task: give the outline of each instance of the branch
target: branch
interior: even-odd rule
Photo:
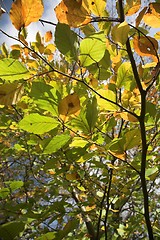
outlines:
[[[141,133],[142,145],[141,164],[141,169],[140,173],[141,183],[143,195],[143,199],[144,203],[143,202],[144,210],[144,215],[147,228],[149,237],[150,240],[152,240],[154,239],[153,234],[153,230],[151,224],[149,212],[149,198],[147,190],[147,185],[145,176],[146,166],[147,148],[148,148],[146,138],[145,120],[146,106],[146,97],[147,91],[143,90],[139,76],[137,69],[136,63],[135,62],[130,44],[129,39],[128,39],[126,43],[126,46],[129,57],[131,63],[134,76],[139,90],[141,95],[141,113],[139,117],[140,129]],[[124,20],[124,17],[123,0],[119,0],[119,9],[121,22],[125,21]]]
[[[21,40],[11,36],[5,32],[1,29],[0,28],[0,32],[1,32],[7,36],[8,37],[15,40],[16,41],[20,42],[21,44],[29,50],[34,53],[45,63],[49,66],[52,70],[53,71],[64,76],[68,78],[79,82],[83,84],[89,89],[102,99],[107,101],[117,106],[121,109],[137,118],[138,120],[139,118],[139,116],[135,113],[130,111],[119,104],[105,97],[104,97],[95,90],[90,86],[83,80],[81,80],[76,77],[69,75],[54,68],[49,62],[33,49],[31,48],[22,41]],[[34,75],[33,76],[34,78]]]

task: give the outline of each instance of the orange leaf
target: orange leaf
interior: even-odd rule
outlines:
[[[139,5],[136,5],[130,8],[126,14],[128,16],[130,16],[134,14],[140,9],[141,5],[142,4],[137,4]]]
[[[134,48],[136,52],[139,56],[146,56],[151,57],[156,61],[157,61],[156,54],[156,53],[158,49],[158,43],[154,38],[147,36],[148,37],[140,36],[142,37],[135,36],[133,42]]]
[[[74,114],[80,110],[80,101],[78,95],[75,93],[71,94],[68,95],[60,101],[58,108],[59,114],[67,116],[73,114]]]
[[[89,10],[88,12],[85,7],[84,5],[83,7],[82,0],[77,1],[73,0],[62,0],[59,4],[55,9],[56,16],[59,22],[62,23],[68,24],[71,27],[77,27],[81,25],[83,25],[89,23],[91,19],[89,15]]]
[[[52,37],[52,32],[51,31],[47,31],[45,34],[45,38],[44,36],[45,40],[45,42],[47,42],[51,41]]]
[[[15,0],[12,4],[12,6],[10,12],[10,18],[12,22],[12,23],[18,31],[19,30],[23,27],[25,27],[29,25],[30,23],[38,21],[39,19],[42,15],[44,9],[43,5],[42,0]]]
[[[109,154],[110,154],[115,157],[119,159],[124,160],[126,159],[126,153],[125,152],[123,153],[119,152],[115,152],[108,150]]]

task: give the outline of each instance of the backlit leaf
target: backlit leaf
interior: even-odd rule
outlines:
[[[30,76],[29,72],[25,66],[20,62],[17,60],[10,58],[6,58],[1,60],[0,61],[0,78],[4,79],[5,80],[9,80],[13,82],[13,81],[21,79],[25,79],[29,77]]]
[[[141,137],[140,130],[138,129],[133,129],[129,131],[124,135],[125,142],[124,147],[125,150],[127,150],[137,146],[141,144]]]
[[[106,6],[106,0],[87,0],[89,9],[90,9],[93,14],[97,16],[103,16],[104,11]]]
[[[51,31],[47,31],[45,34],[44,38],[46,43],[47,42],[48,42],[52,40],[52,32]]]
[[[23,85],[21,84],[22,85],[15,83],[9,83],[11,84],[7,83],[9,84],[4,84],[0,85],[0,105],[5,105],[7,106],[16,104],[21,98],[23,93]]]
[[[80,101],[78,95],[75,93],[68,95],[60,101],[58,108],[59,114],[62,115],[68,116],[69,115],[77,113],[80,109]]]
[[[89,128],[90,126],[90,130],[91,132],[94,128],[97,120],[98,115],[97,104],[97,99],[94,97],[88,101],[86,108],[86,118],[87,120]]]
[[[125,89],[130,90],[132,84],[134,84],[133,79],[133,75],[131,66],[130,62],[126,62],[122,63],[118,69],[117,75],[117,79],[116,84],[118,88],[125,87]]]
[[[101,32],[93,34],[86,38],[81,41],[80,48],[80,57],[79,57],[81,65],[85,67],[88,66],[89,66],[94,63],[99,62],[103,57],[105,53],[106,47],[106,40],[105,36],[103,32]]]
[[[15,0],[12,4],[12,6],[10,12],[10,18],[12,22],[12,23],[18,31],[19,30],[23,27],[25,27],[29,25],[30,23],[38,21],[42,15],[44,10],[42,0],[27,0],[29,1],[23,0]]]
[[[55,43],[59,51],[66,56],[68,60],[77,60],[78,42],[77,35],[74,31],[70,30],[70,27],[68,25],[60,23],[59,22],[56,26],[55,37]],[[64,40],[65,38],[65,42]],[[62,43],[63,41],[63,45]]]
[[[60,123],[53,118],[45,116],[39,115],[38,113],[34,113],[24,117],[19,123],[19,127],[24,130],[35,134],[42,134],[48,132],[53,129],[56,128],[59,124]]]
[[[127,2],[127,6],[125,7],[127,7],[126,16],[130,16],[134,14],[140,9],[141,5],[141,0],[127,0],[129,1],[125,1]]]
[[[147,13],[143,16],[143,20],[145,23],[146,24],[150,26],[151,27],[155,28],[159,28],[160,26],[160,3],[153,3],[149,4],[149,7]]]
[[[97,103],[101,110],[102,109],[108,111],[116,111],[118,110],[118,106],[117,108],[116,104],[110,102],[98,96],[97,97]],[[114,92],[110,90],[106,89],[107,90],[103,89],[101,89],[97,91],[99,94],[108,99],[116,103],[116,96]]]
[[[59,22],[62,23],[68,24],[71,27],[77,27],[81,25],[89,23],[91,18],[90,19],[89,12],[90,12],[89,10],[87,11],[85,7],[84,9],[83,2],[80,0],[81,1],[69,0],[62,0],[59,4],[55,9],[56,16]]]
[[[120,117],[126,121],[135,122],[139,121],[138,120],[136,117],[131,114],[127,112],[121,112],[123,113],[119,113]]]
[[[128,26],[127,21],[126,23],[125,21],[121,23],[116,25],[112,28],[112,33],[111,31],[113,41],[118,44],[123,46],[126,42],[128,38],[128,34],[130,29],[129,24]]]
[[[135,36],[133,42],[134,48],[136,52],[139,56],[145,56],[152,57],[155,61],[156,59],[156,55],[158,48],[158,42],[153,38],[149,36],[146,37],[142,36],[138,37],[140,36]]]
[[[50,154],[56,152],[60,149],[66,144],[68,143],[71,137],[70,136],[68,133],[63,133],[65,134],[57,135],[51,139],[47,145],[45,147],[44,145],[43,153],[46,154]]]

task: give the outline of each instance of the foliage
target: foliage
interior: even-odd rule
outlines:
[[[12,5],[10,12],[10,18],[14,26],[18,31],[17,39],[1,29],[1,34],[18,41],[8,49],[4,42],[1,47],[0,60],[0,148],[1,152],[0,161],[0,219],[0,236],[3,240],[20,239],[36,239],[40,240],[51,239],[114,239],[160,239],[160,214],[158,201],[160,172],[159,147],[159,105],[158,96],[160,62],[159,57],[159,32],[150,37],[151,29],[160,27],[160,1],[153,2],[144,7],[140,0],[124,1],[117,1],[114,11],[114,19],[108,6],[109,1],[101,0],[63,0],[54,8],[58,20],[57,24],[40,19],[44,8],[41,0],[15,0]],[[27,26],[38,20],[45,25],[49,23],[51,28],[56,25],[53,40],[51,31],[47,31],[44,37],[37,31],[35,42],[27,42]],[[131,24],[134,15],[135,25]]]

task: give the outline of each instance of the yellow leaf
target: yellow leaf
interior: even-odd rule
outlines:
[[[122,112],[118,114],[120,115],[120,117],[125,120],[128,121],[132,122],[136,122],[139,120],[131,114],[127,112]]]
[[[118,152],[114,152],[109,150],[108,152],[113,156],[119,159],[124,160],[126,159],[126,153],[124,152],[125,153]]]
[[[160,3],[153,3],[149,4],[149,7],[147,12],[143,17],[143,21],[148,25],[151,27],[155,28],[159,28],[160,26]]]
[[[56,49],[55,45],[53,44],[49,44],[45,47],[44,54],[48,54],[49,55],[54,53]]]
[[[118,110],[118,106],[117,108],[116,104],[111,103],[108,101],[104,99],[99,96],[97,96],[97,103],[101,110],[102,109],[108,111],[114,111]],[[97,91],[98,93],[99,94],[104,97],[114,102],[116,102],[116,96],[114,92],[108,89],[101,89]]]
[[[158,49],[158,42],[153,38],[148,36],[146,37],[142,36],[138,37],[140,36],[135,36],[133,40],[133,45],[136,52],[139,56],[145,56],[152,57],[154,61],[156,61],[157,63],[156,53]]]
[[[80,109],[80,101],[78,95],[75,93],[68,95],[60,101],[58,108],[59,114],[62,115],[68,116],[69,115],[77,113]]]
[[[12,4],[12,6],[10,12],[10,18],[13,24],[17,30],[19,30],[23,27],[27,27],[30,23],[38,21],[41,16],[42,16],[44,8],[43,5],[42,0],[15,0]]]
[[[52,40],[52,32],[51,31],[47,31],[45,34],[44,38],[46,43],[47,42],[48,42]]]
[[[104,11],[106,7],[106,0],[87,0],[89,9],[90,9],[93,14],[97,16],[103,16]]]
[[[158,32],[154,35],[154,38],[157,38],[155,39],[160,40],[160,31]]]
[[[96,208],[96,205],[91,205],[93,206],[86,206],[85,211],[88,212]]]
[[[9,84],[4,84],[0,85],[0,105],[5,105],[7,106],[16,104],[20,99],[23,93],[23,85],[19,85],[16,83],[13,83]]]
[[[112,28],[112,33],[111,31],[112,38],[114,42],[119,44],[120,45],[124,45],[126,42],[128,38],[128,34],[130,29],[129,24],[128,26],[127,22],[123,21],[125,22],[123,22],[119,24],[118,24]]]
[[[68,24],[71,27],[78,27],[78,26],[86,24],[90,22],[91,18],[89,15],[90,15],[90,10],[86,10],[86,6],[84,6],[82,0],[77,1],[73,0],[62,0],[59,4],[54,10],[55,10],[56,16],[59,22],[62,23]]]

